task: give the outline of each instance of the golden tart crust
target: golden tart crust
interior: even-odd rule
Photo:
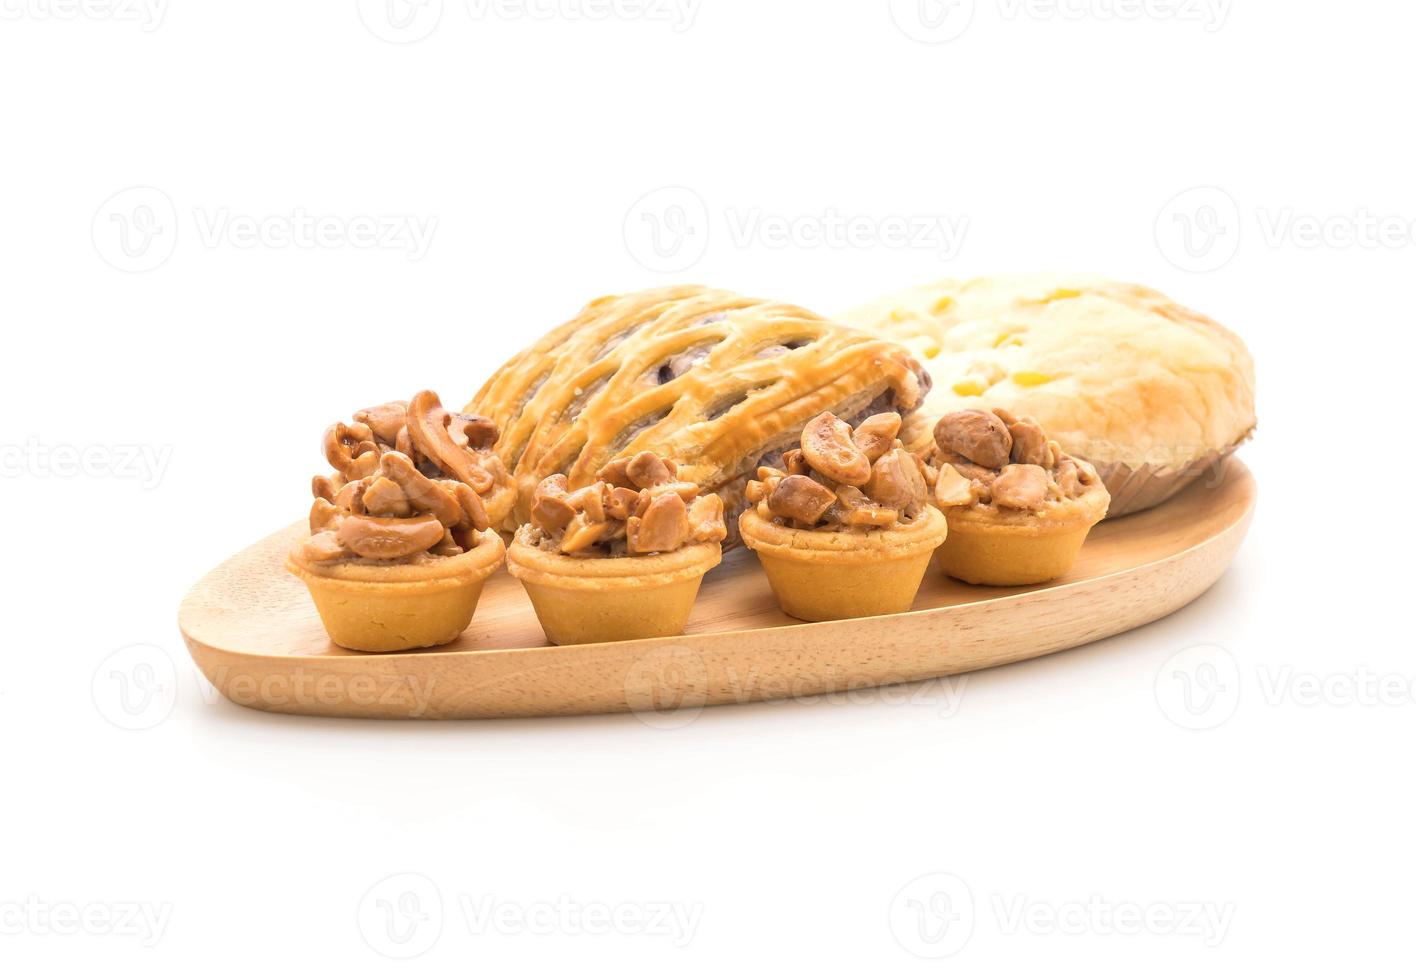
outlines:
[[[690,543],[670,552],[622,557],[571,557],[533,544],[531,525],[525,525],[518,531],[508,552],[508,572],[522,581],[548,639],[560,645],[618,641],[680,635],[685,628],[703,576],[721,562],[721,546],[716,542]]]
[[[925,507],[913,521],[878,530],[847,529],[807,530],[791,528],[764,519],[753,509],[740,516],[739,526],[744,542],[756,552],[780,607],[789,615],[809,622],[906,612],[910,609],[932,555],[949,533],[945,516],[932,507]]]
[[[286,568],[305,582],[328,634],[338,646],[366,652],[390,652],[450,643],[468,627],[487,578],[502,564],[506,549],[498,534],[484,530],[472,549],[451,557],[420,556],[418,560],[396,562],[356,559],[312,563],[302,553],[303,542],[288,554]]]

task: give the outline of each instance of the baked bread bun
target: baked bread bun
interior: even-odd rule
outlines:
[[[780,463],[782,451],[799,441],[805,423],[827,410],[851,422],[882,412],[907,413],[920,405],[930,383],[919,362],[899,344],[837,324],[800,308],[695,286],[675,286],[600,298],[499,369],[469,403],[501,427],[495,451],[515,477],[519,493],[515,523],[527,521],[535,487],[550,474],[565,473],[571,490],[594,483],[598,471],[611,460],[649,449],[676,462],[680,478],[723,497],[731,529],[744,506],[743,489],[759,465]]]
[[[1242,342],[1224,327],[1148,288],[1087,277],[1058,276],[952,279],[890,295],[845,314],[844,321],[906,345],[924,361],[935,383],[923,410],[910,420],[903,437],[912,449],[926,448],[935,419],[954,410],[999,408],[1033,417],[1066,451],[1095,465],[1113,498],[1110,514],[1117,517],[1162,502],[1208,469],[1215,468],[1255,427],[1253,360]]]

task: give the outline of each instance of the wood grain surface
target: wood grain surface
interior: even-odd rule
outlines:
[[[911,613],[809,625],[780,613],[753,553],[738,549],[705,579],[685,636],[562,648],[548,645],[520,584],[502,569],[489,580],[470,628],[453,644],[420,652],[360,655],[330,644],[303,584],[283,568],[284,555],[303,532],[303,522],[287,527],[232,557],[194,585],[180,606],[179,625],[193,658],[210,682],[235,704],[285,713],[368,718],[482,718],[634,711],[661,719],[706,705],[811,695],[952,674],[1036,657],[1122,632],[1167,615],[1196,598],[1222,575],[1247,532],[1257,495],[1252,475],[1235,459],[1217,475],[1210,473],[1158,508],[1102,523],[1093,530],[1072,573],[1056,582],[1026,588],[980,588],[946,578],[932,564]]]

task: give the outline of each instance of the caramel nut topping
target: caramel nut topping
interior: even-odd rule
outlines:
[[[917,517],[928,504],[929,486],[924,465],[897,440],[902,418],[893,412],[869,416],[856,430],[830,413],[823,413],[804,427],[801,450],[789,450],[782,455],[786,471],[763,467],[745,490],[749,501],[756,504],[759,517],[804,529],[856,528],[869,529],[885,527]]]
[[[677,479],[677,466],[652,452],[642,452],[630,457],[612,461],[599,469],[597,482],[570,492],[565,475],[548,476],[536,489],[531,515],[534,541],[542,547],[581,557],[630,556],[673,551],[689,543],[716,542],[726,539],[723,501],[715,494],[700,496],[697,485]]]
[[[950,413],[939,420],[934,431],[936,446],[929,462],[937,469],[933,485],[934,501],[938,507],[965,506],[1033,511],[1080,496],[1101,481],[1090,463],[1067,455],[1056,441],[1050,440],[1034,417],[1018,417],[1000,408],[987,412],[973,410]]]
[[[939,419],[934,430],[934,439],[940,449],[956,453],[976,464],[998,470],[1009,463],[1012,446],[1012,437],[1005,422],[994,413],[977,410],[963,410],[950,413]]]
[[[402,560],[419,556],[450,557],[476,546],[477,535],[490,527],[480,493],[509,484],[509,475],[491,449],[497,438],[496,426],[482,416],[454,415],[443,409],[435,393],[423,390],[409,402],[395,401],[357,411],[350,423],[339,422],[325,430],[323,446],[325,457],[337,474],[312,479],[311,539],[303,548],[304,557],[312,561],[351,559]]]
[[[801,436],[801,453],[809,466],[834,481],[854,485],[864,484],[870,475],[870,461],[852,440],[851,427],[831,413],[825,412],[808,422]]]

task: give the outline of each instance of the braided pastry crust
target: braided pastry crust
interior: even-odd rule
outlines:
[[[572,489],[592,483],[598,470],[613,459],[647,449],[676,461],[681,478],[724,496],[731,528],[744,505],[742,488],[761,462],[771,463],[796,441],[806,423],[825,410],[852,422],[884,410],[907,413],[920,405],[929,387],[928,375],[904,346],[840,325],[801,308],[696,286],[676,286],[600,298],[502,367],[471,400],[469,409],[493,418],[502,432],[495,451],[515,477],[519,496],[515,521],[526,521],[535,486],[548,475],[564,472]]]

